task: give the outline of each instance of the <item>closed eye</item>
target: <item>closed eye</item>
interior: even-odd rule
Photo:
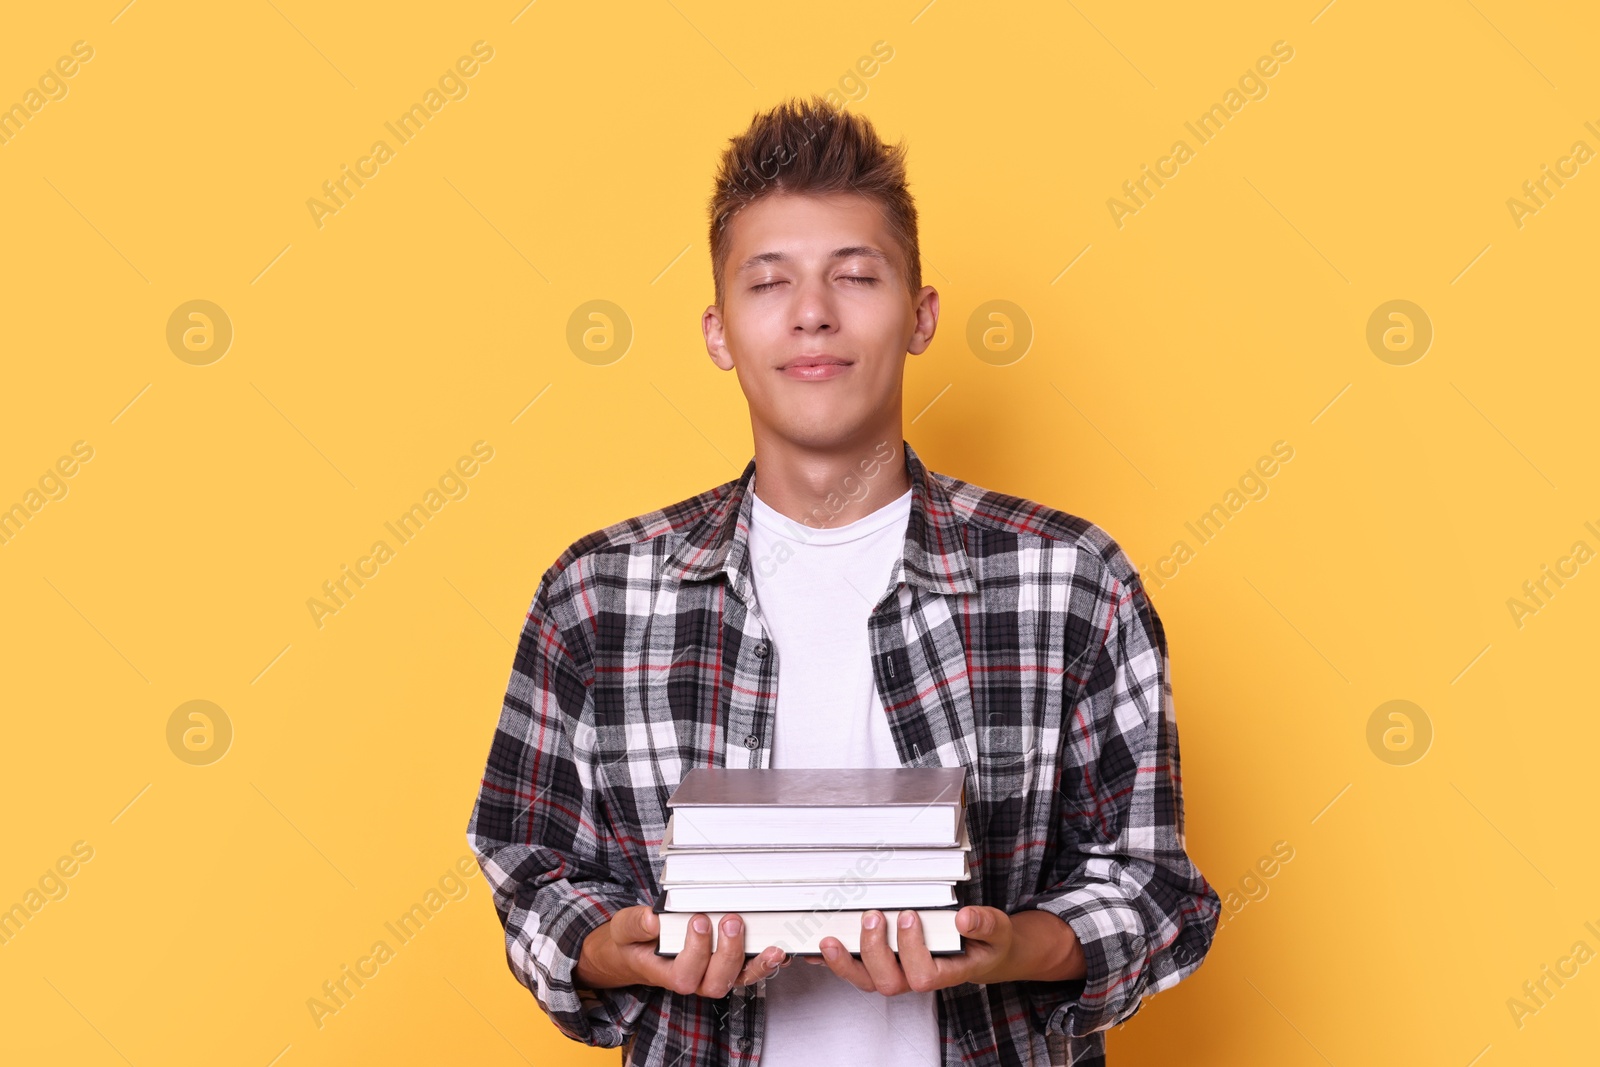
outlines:
[[[844,280],[855,282],[863,282],[869,285],[874,285],[878,283],[879,279],[869,276],[842,276]],[[751,292],[760,292],[776,286],[782,284],[781,280],[758,284],[751,287]]]

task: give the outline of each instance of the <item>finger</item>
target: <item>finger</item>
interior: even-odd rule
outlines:
[[[978,906],[968,906],[960,910],[957,915],[957,927],[960,935],[976,941],[990,942],[997,933],[999,925],[997,919],[995,909]]]
[[[683,949],[673,961],[672,978],[669,988],[681,994],[695,993],[701,982],[711,954],[711,925],[708,917],[701,912],[691,917]]]
[[[675,958],[656,956],[653,950],[636,945],[623,949],[632,969],[643,984],[668,989],[674,988],[674,972]]]
[[[659,918],[650,907],[639,905],[621,908],[610,918],[612,941],[619,945],[653,941],[659,936]]]
[[[784,964],[783,953],[775,947],[769,947],[750,960],[741,972],[736,982],[740,986],[747,985],[774,977]]]
[[[861,960],[872,979],[874,987],[878,992],[888,996],[898,995],[909,989],[899,963],[888,944],[887,933],[887,923],[882,911],[870,910],[863,915],[861,941]]]
[[[726,995],[745,966],[744,949],[744,925],[739,915],[724,915],[720,922],[720,934],[697,990],[702,995],[717,999]]]
[[[875,986],[872,978],[864,966],[847,952],[838,938],[826,937],[821,940],[819,946],[823,954],[824,963],[834,974],[847,981],[864,992],[875,992]]]
[[[980,973],[996,960],[1005,956],[1011,950],[1014,934],[1009,917],[999,909],[983,906],[968,906],[957,912],[956,925],[964,940],[960,967],[969,972]]]
[[[647,906],[634,906],[619,910],[605,926],[613,949],[646,984],[663,987],[671,987],[674,958],[656,955],[659,932],[659,917]]]
[[[910,990],[917,992],[927,992],[937,988],[938,971],[926,945],[920,918],[914,910],[906,909],[900,912],[897,924],[898,961]]]

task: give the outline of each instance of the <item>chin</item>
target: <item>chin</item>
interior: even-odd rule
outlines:
[[[812,385],[792,390],[778,390],[776,395],[769,394],[760,398],[762,403],[751,405],[752,419],[775,437],[797,448],[823,452],[836,452],[857,441],[882,419],[882,407],[861,403],[861,397],[831,390],[825,394]]]
[[[820,452],[835,452],[857,440],[864,431],[865,423],[844,419],[796,420],[790,418],[772,426],[777,435],[797,448]]]

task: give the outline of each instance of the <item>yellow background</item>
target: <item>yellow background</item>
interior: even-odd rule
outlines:
[[[0,907],[20,901],[78,840],[94,855],[0,952],[0,1062],[104,1064],[613,1063],[559,1036],[505,967],[501,932],[480,874],[320,1029],[305,1005],[469,853],[463,836],[525,610],[541,571],[578,535],[734,478],[752,450],[738,383],[706,359],[697,318],[711,297],[704,205],[721,144],[784,94],[832,91],[878,40],[894,57],[840,95],[909,147],[927,276],[944,297],[939,336],[906,371],[906,434],[933,468],[1091,518],[1148,569],[1280,439],[1295,453],[1211,543],[1151,591],[1170,640],[1193,856],[1220,892],[1236,892],[1280,840],[1295,851],[1224,926],[1203,968],[1109,1037],[1112,1063],[1544,1065],[1593,1059],[1600,965],[1592,961],[1519,1027],[1506,1002],[1600,926],[1593,764],[1600,750],[1592,679],[1600,565],[1590,562],[1519,628],[1506,603],[1600,524],[1594,438],[1594,238],[1600,218],[1600,163],[1590,162],[1520,228],[1505,203],[1600,125],[1595,13],[1578,3],[1121,5],[837,4],[756,12],[733,2],[369,4],[106,2],[8,7],[0,43],[0,104],[19,100],[78,39],[95,54],[0,152],[4,223],[0,507],[19,502],[78,440],[94,454],[0,551],[5,723]],[[453,100],[320,229],[306,205],[480,39],[495,52]],[[481,439],[494,459],[320,629],[306,605]],[[1419,304],[1436,332],[1423,359],[1396,367],[1367,347],[1367,319],[1392,298]],[[607,366],[578,359],[565,340],[571,312],[594,298],[615,302],[632,322],[632,347]],[[195,298],[224,308],[235,335],[223,359],[196,367],[167,347],[168,317]],[[187,700],[213,701],[234,730],[222,760],[191,766],[168,745],[168,720]],[[1393,766],[1367,744],[1368,719],[1387,700],[1413,701],[1434,731],[1423,759]],[[1023,358],[985,362],[967,344],[968,319],[991,299],[1021,307],[1034,338]],[[1281,39],[1295,54],[1208,145],[1184,131]],[[1196,156],[1119,229],[1106,202],[1182,137]]]

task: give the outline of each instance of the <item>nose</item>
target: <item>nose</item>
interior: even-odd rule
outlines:
[[[796,284],[793,310],[794,322],[793,331],[798,334],[834,332],[837,328],[837,319],[831,291],[824,280],[808,279]]]

